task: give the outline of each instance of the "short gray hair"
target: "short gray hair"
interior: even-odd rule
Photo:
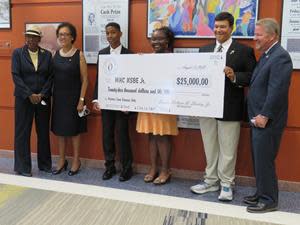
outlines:
[[[271,34],[271,35],[274,34],[278,37],[280,34],[280,28],[278,22],[273,18],[265,18],[258,20],[256,23],[256,25],[261,26],[265,29],[266,33]]]

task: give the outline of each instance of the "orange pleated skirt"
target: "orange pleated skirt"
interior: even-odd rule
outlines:
[[[149,113],[139,112],[138,115],[136,129],[138,133],[144,133],[148,134],[151,133],[154,135],[177,135],[178,133],[177,123],[177,119],[176,115],[160,114]]]

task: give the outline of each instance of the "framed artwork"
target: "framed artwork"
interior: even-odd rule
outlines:
[[[258,0],[179,0],[148,0],[148,19],[147,36],[150,37],[153,30],[156,28],[163,26],[168,26],[174,33],[176,38],[213,38],[214,34],[213,32],[215,16],[222,11],[230,12],[235,17],[233,32],[232,36],[235,38],[254,38],[254,30],[258,12]]]
[[[40,42],[39,46],[50,51],[52,54],[52,55],[60,48],[59,44],[57,40],[56,34],[56,30],[60,22],[48,22],[42,23],[37,22],[39,23],[25,23],[25,30],[26,32],[27,28],[33,25],[40,27],[42,34],[41,42]]]
[[[88,64],[96,64],[99,50],[104,48],[109,45],[106,39],[106,35],[105,28],[106,24],[110,22],[115,22],[119,24],[121,28],[122,33],[121,42],[124,47],[128,47],[129,15],[129,0],[82,0],[83,10],[83,50],[86,60]]]
[[[11,7],[10,0],[0,0],[0,29],[10,29],[11,27]]]
[[[282,28],[281,35],[281,44],[289,53],[292,59],[293,63],[293,68],[296,69],[300,69],[300,25],[299,27],[300,21],[300,2],[298,1],[288,0],[284,0],[283,2],[282,19],[281,30]]]

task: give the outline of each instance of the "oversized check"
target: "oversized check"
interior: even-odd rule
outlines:
[[[177,54],[169,53],[167,54],[147,54],[99,55],[98,98],[101,108],[105,109],[146,112],[181,115],[212,117],[223,117],[223,105],[225,76],[223,71],[225,66],[225,55],[221,53],[191,53]]]

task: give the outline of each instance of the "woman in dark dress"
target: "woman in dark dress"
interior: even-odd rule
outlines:
[[[81,165],[79,157],[80,141],[80,134],[87,131],[86,116],[80,117],[79,115],[84,109],[84,99],[88,85],[87,66],[83,53],[72,45],[76,39],[76,29],[71,23],[63,23],[58,26],[56,33],[61,46],[61,50],[57,51],[53,59],[54,67],[53,102],[51,131],[58,137],[58,145],[60,157],[56,170],[53,170],[53,174],[60,174],[63,170],[67,170],[68,162],[65,158],[65,153],[66,143],[68,139],[71,140],[73,147],[73,159],[71,168],[67,175],[73,176],[78,173]]]

